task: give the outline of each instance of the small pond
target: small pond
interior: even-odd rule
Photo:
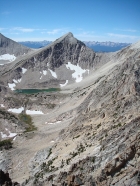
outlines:
[[[33,94],[41,92],[54,92],[62,90],[59,88],[50,88],[48,89],[19,89],[15,90],[15,93],[28,94]]]

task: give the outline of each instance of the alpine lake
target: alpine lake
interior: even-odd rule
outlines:
[[[24,94],[34,94],[42,92],[57,92],[62,90],[59,88],[49,88],[47,89],[17,89],[14,91],[15,93]]]

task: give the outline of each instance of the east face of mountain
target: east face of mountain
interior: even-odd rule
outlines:
[[[20,60],[10,64],[1,72],[3,82],[7,84],[13,84],[15,79],[18,83],[19,87],[27,88],[30,87],[52,87],[58,87],[62,84],[66,83],[66,79],[69,83],[73,83],[76,81],[78,77],[82,79],[83,77],[82,73],[88,76],[88,70],[93,69],[96,65],[98,61],[96,58],[95,52],[87,47],[84,43],[80,41],[73,37],[72,33],[68,33],[46,47],[42,48],[24,56]],[[72,74],[76,71],[76,79]],[[80,68],[80,73],[79,71]],[[19,81],[20,78],[20,83]]]

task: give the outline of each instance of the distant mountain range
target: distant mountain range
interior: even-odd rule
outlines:
[[[53,42],[51,41],[43,40],[45,41],[28,41],[18,42],[21,44],[30,48],[32,48],[36,49],[44,47]]]
[[[92,49],[96,52],[114,52],[120,50],[125,47],[129,46],[131,43],[120,43],[107,41],[105,42],[88,41],[84,41],[84,42],[86,45],[87,46]]]
[[[114,52],[119,50],[125,47],[126,47],[132,43],[125,43],[109,42],[111,41],[106,42],[90,41],[83,41],[86,45],[87,46],[92,49],[96,52]],[[28,41],[18,42],[21,44],[30,48],[34,48],[36,49],[41,48],[48,45],[49,44],[53,42],[51,41],[43,40],[45,41]]]

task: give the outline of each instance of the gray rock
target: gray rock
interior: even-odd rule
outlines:
[[[14,54],[16,57],[21,55],[26,54],[31,51],[32,51],[31,49],[20,44],[6,37],[0,33],[0,55],[7,54],[7,53],[10,54]]]

